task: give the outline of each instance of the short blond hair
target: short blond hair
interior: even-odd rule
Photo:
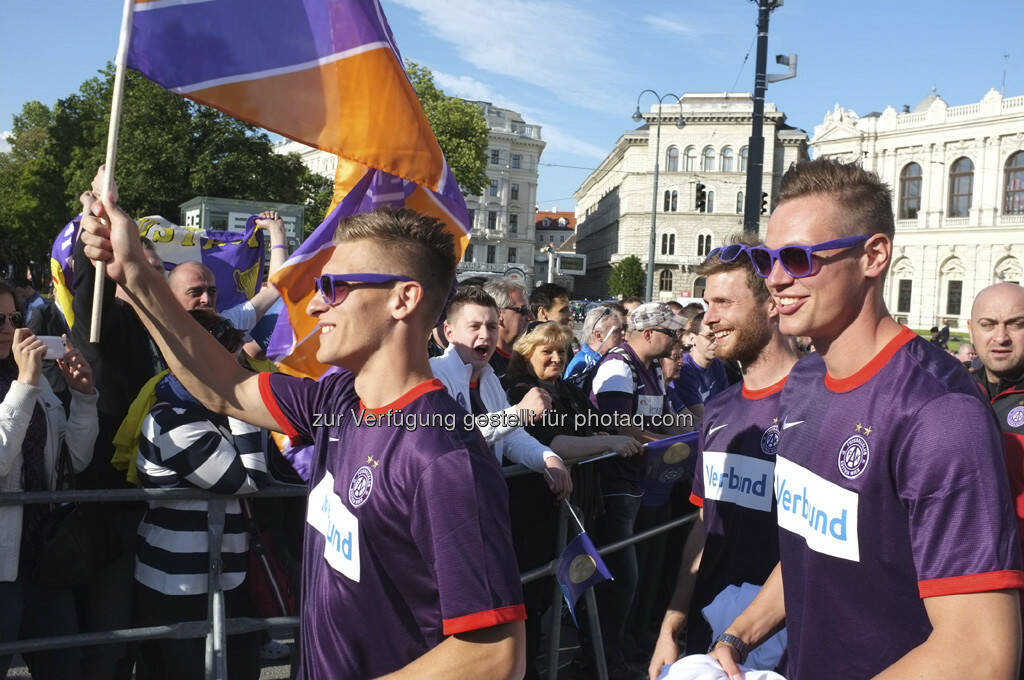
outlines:
[[[524,377],[532,374],[529,364],[529,360],[537,347],[544,345],[553,345],[560,346],[568,350],[574,334],[566,327],[554,321],[538,324],[533,330],[519,337],[514,344],[512,357],[507,368],[505,375],[509,382],[515,382]]]

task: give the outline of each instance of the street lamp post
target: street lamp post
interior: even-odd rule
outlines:
[[[662,114],[662,106],[665,99],[669,97],[675,98],[680,108],[679,118],[676,122],[676,127],[680,129],[684,126],[682,115],[682,103],[680,97],[670,92],[663,96],[650,89],[645,89],[638,96],[636,109],[633,115],[633,120],[637,122],[644,120],[639,104],[644,93],[652,93],[658,100],[655,157],[653,180],[653,189],[649,246],[649,253],[646,283],[646,297],[647,301],[653,301],[654,283],[654,271],[656,251],[656,219],[658,199],[658,190],[660,155],[660,137]]]

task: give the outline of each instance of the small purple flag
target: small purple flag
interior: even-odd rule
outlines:
[[[581,532],[567,545],[560,558],[556,575],[575,624],[575,606],[580,596],[589,588],[604,581],[614,579],[592,542],[585,532]]]

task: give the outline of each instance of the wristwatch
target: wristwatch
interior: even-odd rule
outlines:
[[[739,663],[744,663],[752,648],[746,643],[738,637],[728,633],[721,633],[715,640],[711,648],[713,649],[717,644],[722,643],[731,647],[737,651],[739,655]]]

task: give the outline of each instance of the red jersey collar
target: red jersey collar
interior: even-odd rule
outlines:
[[[755,390],[748,389],[745,382],[742,385],[742,396],[749,400],[759,400],[776,393],[782,390],[788,378],[788,374],[776,383],[767,387],[761,389]]]
[[[918,337],[916,333],[906,326],[902,326],[901,331],[874,357],[866,364],[853,374],[845,378],[839,379],[833,377],[826,372],[824,380],[826,388],[833,392],[840,393],[851,391],[864,384],[874,376],[892,357],[897,351],[914,338]]]
[[[374,415],[385,414],[390,410],[400,410],[414,401],[421,396],[430,392],[440,389],[444,389],[443,383],[438,379],[434,379],[423,382],[415,386],[392,402],[386,405],[376,408],[368,408],[363,402],[361,398],[359,402],[360,409],[367,414]]]

